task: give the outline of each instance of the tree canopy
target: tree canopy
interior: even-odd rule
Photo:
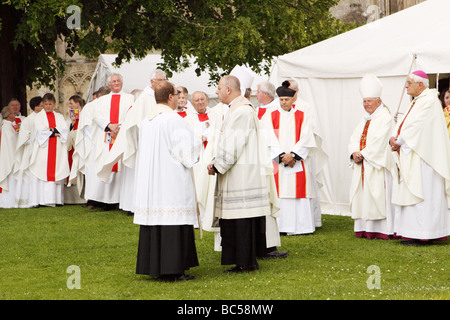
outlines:
[[[15,69],[16,83],[23,88],[27,85],[51,86],[57,74],[64,71],[64,61],[56,54],[55,41],[62,38],[66,44],[66,52],[70,57],[76,52],[89,58],[96,58],[107,51],[119,54],[115,63],[119,64],[132,58],[143,58],[151,51],[159,51],[164,61],[162,67],[170,77],[171,72],[179,71],[189,64],[187,57],[194,56],[198,74],[208,72],[213,80],[221,76],[218,70],[229,72],[235,65],[246,65],[258,73],[269,72],[269,66],[261,63],[275,57],[301,48],[348,30],[352,27],[332,17],[329,10],[338,0],[201,0],[100,0],[96,1],[80,0],[10,0],[2,1],[0,39],[11,45],[0,50],[0,58],[7,59],[8,55],[1,51],[12,50],[19,64]],[[5,80],[3,75],[0,85],[4,86]],[[2,101],[5,93],[2,87]]]

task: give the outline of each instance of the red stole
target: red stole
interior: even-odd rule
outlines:
[[[263,108],[259,107],[258,112],[258,119],[261,120],[261,119],[267,110],[267,108]]]
[[[204,122],[209,120],[209,118],[207,113],[204,113],[200,114],[199,112],[198,117],[198,118],[200,122]],[[204,141],[203,144],[204,148],[206,148],[208,141]]]
[[[55,181],[56,164],[57,148],[57,138],[58,137],[54,136],[49,138],[48,145],[47,168],[47,181]],[[54,128],[56,127],[56,123],[55,114],[52,112],[46,112],[47,120],[48,120],[49,128]]]
[[[306,198],[306,177],[304,164],[302,160],[301,161],[303,171],[296,173],[296,198]],[[304,118],[304,112],[297,110],[294,112],[295,120],[295,142],[297,143],[300,138],[301,130]],[[278,139],[279,139],[280,115],[280,111],[276,110],[271,113],[273,129]],[[277,189],[278,197],[279,195],[279,164],[275,161],[273,161],[274,169],[274,176]]]
[[[114,124],[118,124],[119,122],[120,99],[121,96],[118,94],[113,94],[111,98],[110,115],[110,123]],[[118,170],[118,163],[117,163],[112,167],[112,172],[117,172]],[[109,151],[112,148],[115,138],[111,137],[111,140],[109,146]]]
[[[404,122],[409,114],[411,110],[415,104],[417,100],[414,100],[414,101],[411,106],[407,113],[403,119],[398,129],[397,135],[397,139],[400,134],[402,127],[404,123]]]
[[[73,160],[74,147],[72,147],[70,151],[69,149],[68,156],[69,168],[71,171]],[[77,130],[78,128],[79,119],[77,119],[76,118],[75,123],[72,129],[73,130]],[[67,183],[69,180],[69,178],[67,178]]]
[[[183,118],[187,116],[187,115],[186,111],[182,111],[180,112],[176,112]]]
[[[367,120],[360,140],[360,151],[364,149],[366,147],[366,143],[368,130],[371,120]],[[361,172],[362,182],[362,187],[364,187],[364,162],[362,162]]]
[[[417,100],[414,100],[410,108],[405,116],[402,121],[398,129],[396,139],[400,134],[401,130],[404,123],[404,122],[409,114],[411,110],[415,104]],[[400,150],[401,149],[397,150],[397,153],[400,154]]]

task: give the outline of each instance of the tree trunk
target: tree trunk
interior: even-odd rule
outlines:
[[[20,19],[20,14],[10,5],[0,4],[0,17],[1,21],[0,40],[0,96],[1,108],[7,105],[12,98],[15,98],[19,100],[21,104],[21,111],[22,115],[27,115],[26,77],[26,49],[22,46],[18,47],[15,49],[12,43],[14,39],[15,31],[17,25]]]

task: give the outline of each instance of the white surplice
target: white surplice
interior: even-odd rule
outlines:
[[[194,225],[197,220],[197,209],[194,185],[192,174],[192,168],[198,159],[202,144],[201,140],[194,136],[193,132],[182,118],[167,105],[157,104],[153,109],[148,118],[144,119],[140,126],[139,139],[136,167],[137,172],[136,181],[134,223],[140,225],[156,226],[167,225]]]

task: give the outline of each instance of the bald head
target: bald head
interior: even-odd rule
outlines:
[[[216,93],[218,96],[219,100],[223,103],[228,104],[232,101],[237,97],[241,95],[240,84],[240,82],[238,78],[234,76],[228,75],[226,76],[225,76],[220,79]]]

